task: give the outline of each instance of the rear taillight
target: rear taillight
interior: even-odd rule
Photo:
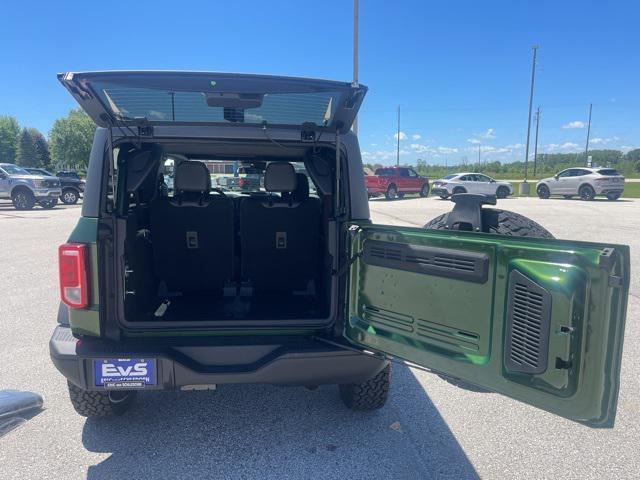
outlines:
[[[240,178],[238,184],[239,182],[239,186],[242,186],[240,187],[244,186],[245,182],[245,179],[244,178]]]
[[[59,267],[60,293],[62,302],[71,308],[83,308],[87,307],[87,278],[85,265],[86,253],[86,244],[69,243],[59,246]]]

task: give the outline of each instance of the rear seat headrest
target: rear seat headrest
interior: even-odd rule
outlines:
[[[209,171],[205,164],[199,161],[184,161],[179,163],[175,171],[174,186],[175,192],[210,192],[210,178]]]
[[[292,192],[296,190],[297,182],[296,172],[295,171],[294,166],[287,162],[273,162],[268,164],[265,172],[264,181],[265,190],[269,192]]]

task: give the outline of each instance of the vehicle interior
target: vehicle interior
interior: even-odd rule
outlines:
[[[119,245],[122,269],[125,324],[163,325],[231,321],[293,321],[321,323],[328,320],[332,298],[332,268],[336,246],[329,232],[334,207],[332,191],[335,153],[328,149],[304,146],[283,148],[272,144],[259,146],[212,146],[176,143],[168,144],[121,145],[117,151],[118,180],[115,207],[120,213],[118,230],[125,233]],[[244,175],[247,170],[254,177],[261,172],[260,180],[241,190],[227,189],[230,177]]]

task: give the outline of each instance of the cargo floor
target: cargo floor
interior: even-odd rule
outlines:
[[[317,318],[322,318],[324,314],[321,302],[317,297],[306,295],[290,295],[274,294],[255,296],[220,297],[204,294],[193,294],[170,298],[163,313],[160,299],[154,309],[144,314],[144,320],[149,321],[202,321],[225,320],[259,320]]]

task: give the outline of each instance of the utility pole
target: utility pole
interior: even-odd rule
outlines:
[[[478,144],[478,171],[479,171],[481,163],[481,146],[482,145]]]
[[[588,125],[586,141],[585,152],[585,166],[589,166],[588,163],[588,153],[589,147],[590,131],[591,127],[592,109],[592,103],[590,103],[589,110]]]
[[[529,155],[530,133],[532,110],[532,106],[534,91],[535,79],[536,61],[538,45],[534,45],[532,48],[533,53],[530,91],[528,115],[528,122],[525,155],[524,180],[520,187],[520,193],[527,196],[529,193],[529,185],[527,184],[528,174],[528,159]]]
[[[352,83],[353,87],[357,87],[359,83],[358,75],[359,73],[358,69],[359,65],[359,0],[354,0],[353,29],[353,81]],[[357,135],[358,131],[358,121],[356,116],[353,123],[352,128],[353,132]]]
[[[536,124],[534,154],[534,168],[533,172],[534,176],[535,177],[537,173],[537,159],[538,137],[539,130],[540,112],[540,106],[537,107],[536,116]]]
[[[396,166],[399,166],[400,154],[400,106],[398,106],[397,109],[397,153]]]

